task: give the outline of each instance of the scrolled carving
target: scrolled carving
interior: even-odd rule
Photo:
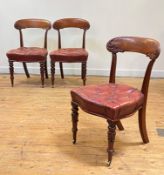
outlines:
[[[72,126],[73,140],[73,144],[77,143],[76,142],[76,135],[78,130],[77,126],[78,120],[78,105],[76,103],[72,102],[71,101],[72,109]]]
[[[147,53],[146,52],[146,57],[147,55],[150,59],[154,59],[158,58],[158,57],[160,53],[160,52],[155,51],[157,52],[153,52],[149,53],[151,52]]]
[[[106,46],[107,50],[113,53],[124,52],[124,50],[123,50],[112,43],[112,40],[108,42]]]
[[[141,37],[137,37],[128,36],[124,37],[117,37],[110,40],[108,42],[106,46],[107,50],[113,53],[122,52],[126,51],[129,52],[136,52],[147,55],[150,59],[154,59],[158,58],[158,57],[160,53],[160,43],[157,41],[153,39]]]

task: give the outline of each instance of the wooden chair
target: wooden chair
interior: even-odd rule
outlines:
[[[85,86],[86,80],[86,67],[88,55],[88,53],[85,49],[85,44],[86,32],[90,27],[90,26],[89,22],[83,19],[75,18],[64,18],[58,20],[53,23],[53,28],[58,31],[58,49],[53,51],[50,53],[51,65],[51,73],[52,87],[54,87],[54,83],[55,67],[55,62],[59,62],[60,68],[61,77],[62,79],[64,78],[63,67],[63,63],[76,63],[80,62],[82,65],[82,69],[81,78],[83,79],[83,83]],[[61,29],[65,29],[67,28],[78,28],[83,30],[82,48],[62,48],[61,43]]]
[[[78,106],[86,112],[106,119],[108,123],[108,150],[107,148],[108,156],[108,164],[109,166],[112,160],[112,155],[114,150],[113,147],[115,139],[115,133],[116,125],[118,125],[120,129],[123,129],[120,120],[129,117],[138,111],[139,125],[140,132],[142,139],[144,143],[148,143],[149,141],[146,128],[146,109],[148,90],[151,73],[152,68],[155,61],[158,57],[160,53],[160,44],[156,41],[152,39],[139,37],[118,37],[111,40],[107,43],[107,50],[112,53],[112,61],[110,75],[109,84],[95,85],[91,85],[71,90],[72,104],[72,119],[73,129],[72,127],[73,135],[73,143],[76,143],[77,126],[78,118]],[[117,52],[137,52],[145,55],[151,59],[147,67],[143,81],[141,91],[135,88],[127,85],[115,83],[115,77],[117,57]]]
[[[26,63],[40,62],[40,71],[41,75],[42,87],[44,87],[44,72],[47,79],[48,78],[47,65],[47,53],[48,55],[47,48],[47,35],[48,31],[51,27],[51,23],[47,20],[41,19],[21,19],[17,21],[16,20],[14,27],[19,30],[20,38],[20,47],[16,49],[13,49],[7,52],[7,56],[9,61],[9,65],[11,84],[13,88],[14,84],[14,67],[13,63],[16,62],[22,62],[23,64],[24,70],[27,77],[28,79],[30,76],[27,67]],[[45,30],[44,37],[44,44],[43,48],[37,47],[26,47],[24,46],[23,37],[23,32],[21,32],[25,29],[29,29],[30,28],[43,29]]]

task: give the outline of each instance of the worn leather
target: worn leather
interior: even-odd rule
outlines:
[[[50,53],[50,58],[54,61],[69,62],[79,62],[86,61],[88,57],[88,53],[85,49],[79,48],[64,48],[62,49],[55,50],[51,52]]]
[[[132,114],[142,106],[144,99],[144,95],[138,90],[132,87],[126,85],[122,85],[110,83],[111,84],[95,85],[91,85],[74,89],[71,91],[72,101],[76,103],[85,111],[89,113],[97,115],[111,120],[114,121],[127,117]]]
[[[47,50],[43,48],[33,47],[19,47],[21,48],[14,49],[7,52],[7,54],[6,54],[10,61],[20,61],[31,62],[42,61],[46,60],[47,54],[48,54]]]

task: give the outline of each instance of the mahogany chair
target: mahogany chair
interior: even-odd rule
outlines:
[[[64,78],[63,67],[63,63],[81,63],[81,70],[82,68],[81,75],[82,80],[83,78],[83,83],[85,86],[86,80],[86,66],[88,57],[88,53],[85,48],[86,32],[90,27],[90,26],[89,22],[83,19],[75,18],[64,18],[58,20],[53,23],[53,27],[58,33],[58,49],[51,52],[50,51],[51,67],[51,73],[52,87],[54,87],[55,66],[55,62],[59,62],[60,68],[61,77],[62,79]],[[83,48],[62,48],[61,43],[61,29],[65,29],[68,28],[78,28],[83,30],[82,47]]]
[[[48,31],[51,27],[51,23],[47,20],[43,19],[21,19],[17,21],[16,20],[14,27],[19,30],[20,38],[20,47],[12,50],[8,51],[6,55],[7,55],[9,61],[9,65],[11,84],[13,88],[14,84],[14,62],[22,62],[23,64],[24,70],[27,77],[28,79],[30,76],[27,67],[26,63],[31,63],[36,62],[40,63],[40,71],[41,75],[42,87],[44,87],[44,72],[47,79],[48,78],[47,65],[47,53],[48,55],[47,46],[47,35]],[[43,29],[45,30],[44,35],[44,43],[43,48],[37,47],[26,47],[24,46],[23,35],[23,31],[24,29],[28,29],[30,28]]]
[[[73,135],[73,143],[76,143],[77,126],[78,118],[78,107],[79,107],[86,112],[97,116],[102,117],[107,120],[108,124],[108,146],[107,150],[108,154],[108,164],[109,166],[112,160],[112,155],[114,150],[113,147],[115,139],[116,132],[115,130],[117,124],[121,130],[123,129],[120,120],[129,117],[138,111],[139,126],[141,137],[144,143],[148,143],[149,141],[146,128],[146,109],[148,90],[151,73],[152,68],[155,61],[158,57],[160,53],[160,44],[156,41],[152,39],[148,38],[136,37],[117,37],[110,40],[107,44],[107,50],[112,53],[112,61],[109,82],[109,84],[95,85],[90,85],[74,89],[71,91],[72,101],[72,119],[73,129],[72,127]],[[137,52],[145,55],[149,57],[150,61],[147,67],[143,81],[141,91],[135,88],[128,85],[120,84],[115,84],[115,77],[117,57],[117,52]]]

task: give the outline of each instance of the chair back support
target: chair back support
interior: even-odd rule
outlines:
[[[62,18],[64,19],[60,19],[54,22],[53,24],[53,28],[58,31],[58,47],[60,50],[61,46],[61,37],[60,30],[66,28],[77,28],[82,29],[84,30],[83,35],[82,48],[85,48],[85,39],[86,29],[87,31],[90,27],[90,25],[88,21],[83,19],[77,18]]]
[[[106,46],[108,51],[112,52],[112,60],[110,76],[109,82],[111,83],[115,83],[116,66],[117,60],[117,53],[120,52],[135,52],[143,54],[150,58],[150,62],[148,64],[143,81],[141,90],[144,95],[145,103],[146,106],[148,90],[149,82],[153,65],[155,61],[158,57],[160,53],[160,46],[159,42],[153,39],[148,38],[136,37],[116,37],[108,42]]]
[[[53,27],[54,29],[58,30],[60,29],[73,27],[82,29],[86,30],[89,29],[90,25],[89,22],[83,19],[77,18],[62,18],[64,19],[60,19],[54,22]]]
[[[33,28],[38,28],[43,29],[45,30],[44,39],[44,48],[47,48],[47,33],[48,31],[51,27],[51,22],[47,20],[43,19],[21,19],[17,21],[16,21],[14,25],[15,28],[19,30],[20,36],[20,46],[22,47],[24,46],[23,41],[23,36],[22,29]]]
[[[107,43],[107,49],[113,53],[129,51],[132,52],[136,52],[141,53],[146,55],[151,59],[155,59],[159,56],[160,52],[160,47],[159,42],[156,41],[156,40],[148,38],[136,37],[118,37],[111,40]]]

